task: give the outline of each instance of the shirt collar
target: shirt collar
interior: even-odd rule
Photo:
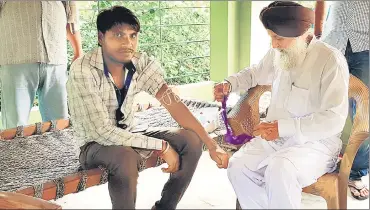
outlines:
[[[92,51],[90,61],[90,65],[97,68],[98,69],[104,72],[104,63],[102,49],[103,48],[99,47]],[[132,62],[136,68],[136,69],[139,73],[140,69],[138,68],[138,64],[139,60],[141,54],[137,52],[133,55]]]
[[[92,51],[90,62],[90,65],[93,66],[102,71],[104,71],[104,65],[102,51],[101,47],[98,47],[98,48]]]

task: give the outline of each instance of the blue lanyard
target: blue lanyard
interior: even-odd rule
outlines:
[[[125,99],[129,88],[134,74],[136,71],[136,69],[131,60],[129,63],[124,64],[124,69],[125,67],[128,71],[127,75],[125,80],[123,90],[124,88],[123,95],[119,102],[119,108],[122,105]],[[105,76],[109,79],[109,73],[107,68],[105,64],[104,65],[104,72]]]

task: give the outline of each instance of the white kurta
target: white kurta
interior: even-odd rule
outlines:
[[[229,177],[239,200],[242,208],[300,208],[302,188],[316,182],[317,178],[335,169],[338,155],[342,146],[340,135],[344,127],[348,111],[348,96],[349,74],[347,63],[341,52],[320,41],[313,39],[309,45],[307,54],[300,66],[289,71],[284,71],[274,68],[273,64],[274,56],[274,51],[270,50],[258,65],[243,70],[225,79],[231,83],[233,91],[246,90],[257,85],[272,85],[271,101],[266,120],[271,121],[277,120],[280,138],[274,141],[267,141],[258,137],[247,143],[231,158],[228,171]]]

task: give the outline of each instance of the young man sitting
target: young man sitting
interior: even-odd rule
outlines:
[[[114,209],[134,209],[135,207],[139,160],[150,156],[152,152],[157,152],[166,162],[169,166],[162,172],[171,173],[170,178],[164,187],[161,199],[155,203],[154,209],[175,209],[191,180],[202,152],[203,143],[208,147],[211,157],[217,164],[218,168],[226,168],[228,164],[228,155],[218,146],[188,109],[171,90],[166,84],[160,64],[146,54],[136,52],[140,29],[140,23],[136,16],[126,8],[117,6],[110,9],[102,11],[97,18],[98,39],[100,47],[87,54],[73,63],[71,67],[69,79],[67,83],[69,109],[79,143],[81,147],[80,160],[82,166],[86,169],[92,168],[102,165],[109,171],[108,187]],[[133,108],[133,97],[142,90],[156,97],[183,129],[155,129],[147,127],[138,131],[133,124],[134,113]]]

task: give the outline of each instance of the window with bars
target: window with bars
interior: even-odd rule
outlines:
[[[100,10],[116,5],[124,6],[132,10],[138,17],[142,26],[139,41],[139,50],[147,53],[153,56],[160,61],[165,71],[165,77],[168,83],[173,85],[193,83],[210,80],[210,1],[108,1],[79,1],[82,41],[84,52],[88,52],[98,46],[97,41],[96,18]],[[69,46],[69,56],[72,57],[73,51]]]

